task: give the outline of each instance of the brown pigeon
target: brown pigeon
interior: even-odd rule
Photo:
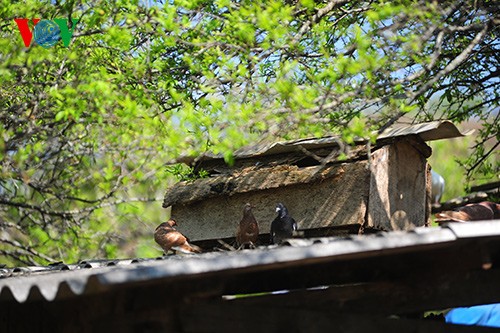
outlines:
[[[168,221],[162,223],[155,229],[154,236],[155,241],[161,246],[166,253],[171,249],[181,252],[186,253],[200,253],[201,249],[195,245],[189,243],[187,238],[181,233],[174,228],[177,224],[174,219],[169,219]]]
[[[500,219],[500,205],[492,202],[485,201],[480,203],[470,204],[458,208],[452,211],[444,211],[435,215],[437,219],[436,220],[437,223],[452,222],[461,222],[474,221],[485,220]]]
[[[252,212],[253,207],[250,203],[246,203],[244,207],[243,213],[243,217],[239,224],[236,235],[236,239],[237,243],[240,247],[247,245],[254,246],[257,241],[259,233],[259,228],[258,223],[255,218]]]

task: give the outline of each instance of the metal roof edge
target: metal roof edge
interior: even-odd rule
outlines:
[[[500,220],[488,220],[486,221],[481,221],[459,222],[451,222],[443,224],[443,227],[450,229],[458,238],[463,239],[478,237],[483,237],[500,236]]]
[[[52,301],[110,290],[115,286],[142,283],[146,281],[177,281],[188,278],[202,278],[207,274],[224,274],[241,269],[251,269],[258,271],[294,266],[298,270],[302,265],[312,262],[324,262],[353,259],[375,258],[382,254],[397,254],[410,251],[418,252],[431,246],[451,246],[455,241],[476,239],[478,241],[491,238],[500,239],[500,220],[462,223],[450,223],[441,227],[419,228],[409,231],[395,231],[369,235],[353,235],[345,237],[330,237],[311,239],[291,240],[290,246],[259,247],[253,250],[214,252],[185,256],[178,255],[165,257],[161,260],[149,260],[114,266],[89,268],[87,269],[77,268],[67,271],[36,272],[30,275],[7,277],[0,280],[0,303],[13,300],[19,303],[41,300]]]

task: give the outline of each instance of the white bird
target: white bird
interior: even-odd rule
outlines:
[[[431,170],[432,190],[431,188],[432,203],[435,204],[439,204],[443,194],[444,193],[445,181],[443,177],[433,170]]]

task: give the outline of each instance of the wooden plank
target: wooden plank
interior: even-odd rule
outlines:
[[[474,186],[471,187],[471,192],[487,191],[496,189],[500,189],[500,181],[494,181],[496,182],[492,182]]]
[[[361,225],[357,224],[352,225],[332,226],[327,227],[304,229],[298,229],[296,237],[299,238],[306,238],[331,237],[335,236],[340,237],[347,236],[359,233]],[[227,244],[234,248],[236,245],[235,237],[228,237],[224,238],[208,239],[193,241],[190,242],[206,250],[228,250]],[[266,245],[270,245],[270,235],[268,231],[264,231],[259,234],[257,242],[255,245],[259,246]],[[367,229],[367,233],[371,232]]]
[[[467,195],[463,197],[459,197],[451,199],[439,205],[432,206],[432,213],[438,213],[442,211],[449,210],[453,210],[459,207],[464,206],[468,204],[477,203],[484,201],[493,201],[495,202],[500,195],[500,188],[495,188],[493,189],[479,192],[475,192]]]
[[[333,258],[329,260],[306,260],[299,262],[293,262],[236,270],[212,277],[206,275],[198,277],[207,283],[212,279],[222,286],[224,294],[239,294],[258,293],[284,289],[295,290],[328,285],[335,286],[330,289],[315,291],[308,290],[288,295],[273,295],[270,299],[263,298],[247,299],[259,303],[270,304],[274,301],[300,307],[304,304],[315,304],[327,306],[337,310],[353,312],[358,311],[383,314],[416,312],[443,308],[496,302],[500,301],[499,271],[494,269],[482,271],[483,263],[489,263],[493,267],[499,267],[500,253],[499,244],[495,242],[476,243],[469,240],[431,246],[420,249],[416,248],[406,251],[402,248],[387,254],[382,251],[363,255],[343,256],[341,260]]]
[[[172,210],[172,217],[177,219],[180,231],[184,233],[192,240],[200,240],[233,237],[242,216],[242,210],[245,203],[250,202],[255,206],[253,212],[263,233],[269,232],[271,222],[276,217],[275,207],[276,203],[281,202],[287,206],[291,214],[297,221],[300,229],[318,228],[331,226],[358,225],[363,224],[366,213],[366,203],[368,195],[369,173],[367,169],[367,160],[358,162],[329,167],[317,174],[318,167],[282,170],[275,175],[271,174],[267,171],[263,173],[259,172],[257,176],[234,178],[238,188],[248,186],[253,189],[264,187],[266,190],[254,190],[243,193],[211,197],[201,201],[185,205],[173,205]]]
[[[427,223],[430,212],[427,208],[427,199],[428,183],[426,153],[426,144],[410,137],[399,140],[376,151],[372,155],[369,203],[367,221],[367,227],[385,230],[409,230],[418,226],[423,226]]]
[[[431,219],[432,203],[432,183],[431,166],[427,161],[426,163],[426,176],[425,174],[426,180],[426,187],[425,212],[426,221],[425,222],[425,226],[429,227],[432,223]]]
[[[263,304],[256,306],[243,306],[230,303],[208,303],[204,304],[191,304],[183,308],[180,313],[183,331],[195,333],[210,332],[246,332],[250,333],[261,332],[381,332],[389,333],[414,332],[450,332],[454,333],[483,332],[498,332],[497,329],[485,327],[473,327],[447,324],[441,321],[400,318],[389,318],[364,314],[339,313],[326,307],[321,310],[310,311],[305,303],[303,308],[286,309],[286,303],[279,306]]]
[[[254,306],[279,306],[285,304],[289,308],[306,308],[314,310],[328,309],[345,313],[360,313],[381,315],[385,316],[418,313],[434,310],[440,310],[454,307],[496,303],[500,302],[500,270],[491,270],[489,271],[477,271],[458,274],[419,274],[417,279],[407,275],[404,279],[396,279],[389,281],[382,281],[331,286],[325,289],[293,291],[289,293],[236,299],[228,302],[235,306],[243,305]]]
[[[168,190],[163,203],[163,207],[168,207],[172,205],[185,205],[215,197],[222,196],[232,196],[238,194],[242,194],[254,191],[261,191],[275,189],[281,187],[296,185],[306,186],[310,183],[314,183],[321,182],[329,178],[341,178],[344,172],[343,166],[332,166],[326,167],[316,166],[300,168],[293,165],[279,165],[279,166],[260,168],[252,167],[241,170],[235,171],[230,175],[200,179],[194,181],[185,181],[178,183]]]

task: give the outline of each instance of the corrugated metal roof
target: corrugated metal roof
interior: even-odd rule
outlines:
[[[309,138],[248,146],[240,148],[234,152],[235,159],[243,159],[253,157],[259,157],[300,151],[298,145],[308,150],[312,150],[331,147],[338,146],[341,138],[332,136],[330,137],[316,138]],[[382,140],[410,135],[418,135],[425,141],[430,141],[449,138],[461,137],[471,134],[473,130],[462,133],[451,121],[443,120],[411,125],[397,125],[387,129],[378,136],[378,140]],[[209,152],[197,157],[184,156],[177,159],[172,163],[182,163],[191,164],[196,161],[205,161],[223,158],[222,154],[213,154]],[[361,144],[365,144],[367,140],[358,140],[357,143]]]
[[[252,250],[217,252],[186,256],[176,255],[163,257],[159,260],[153,259],[146,259],[80,262],[77,266],[60,264],[52,267],[39,268],[1,269],[0,275],[0,301],[24,302],[41,299],[52,301],[81,295],[98,293],[121,287],[140,283],[167,282],[174,283],[180,279],[203,278],[207,274],[223,276],[239,270],[264,272],[270,269],[285,267],[290,270],[298,269],[312,262],[332,262],[338,260],[357,258],[375,258],[382,254],[418,251],[427,248],[434,248],[439,245],[451,246],[458,241],[466,239],[480,241],[485,238],[500,244],[500,221],[489,221],[458,224],[449,224],[442,227],[430,228],[418,228],[412,231],[402,231],[368,235],[307,239],[291,239],[287,246],[262,247]]]

